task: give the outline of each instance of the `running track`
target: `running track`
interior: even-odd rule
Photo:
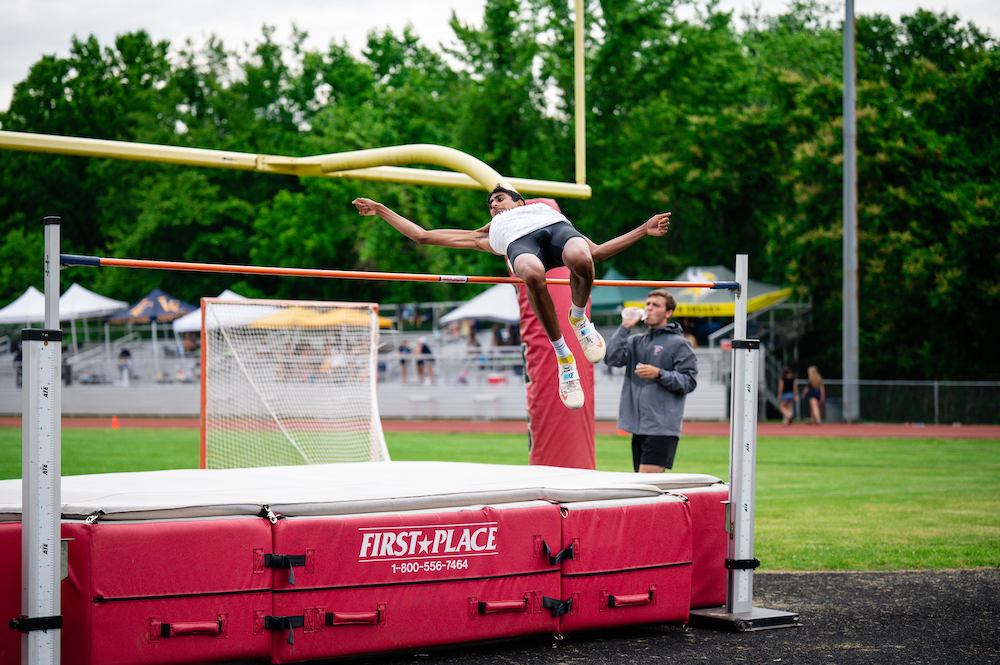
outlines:
[[[857,438],[979,439],[1000,439],[1000,426],[976,425],[953,426],[949,425],[862,424],[826,424],[815,426],[797,423],[785,428],[778,422],[758,423],[758,437],[794,436],[800,437]],[[526,432],[526,423],[522,421],[382,420],[383,430],[390,432],[486,433],[503,433],[520,434]],[[167,428],[200,429],[200,420],[191,418],[120,418],[118,427],[127,429],[144,428],[150,429]],[[729,422],[686,421],[683,426],[683,436],[729,436]],[[69,417],[61,419],[64,428],[111,428],[111,418],[76,418]],[[615,434],[617,430],[614,422],[597,421],[596,434]],[[21,418],[0,416],[0,427],[21,427]]]

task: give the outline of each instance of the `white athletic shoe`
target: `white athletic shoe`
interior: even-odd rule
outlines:
[[[605,358],[606,348],[605,341],[589,319],[586,317],[579,321],[573,324],[573,319],[570,315],[570,322],[574,329],[577,338],[588,361],[594,364],[601,362]]]
[[[559,395],[564,405],[568,408],[573,410],[581,408],[584,404],[584,393],[581,386],[580,380],[575,361],[571,355],[568,359],[557,358],[559,373]]]

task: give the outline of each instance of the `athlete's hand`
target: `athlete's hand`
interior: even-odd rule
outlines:
[[[659,377],[660,368],[656,366],[642,363],[637,363],[635,369],[635,374],[639,377],[645,379],[655,379]]]
[[[648,220],[646,224],[646,229],[647,235],[654,236],[662,236],[666,234],[669,228],[670,212],[656,214]]]
[[[367,216],[376,215],[376,207],[377,203],[375,201],[365,198],[357,198],[352,202],[358,210],[360,215]]]

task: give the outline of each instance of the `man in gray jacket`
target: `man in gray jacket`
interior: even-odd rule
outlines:
[[[691,345],[684,336],[682,326],[670,320],[676,307],[676,299],[663,288],[648,293],[644,310],[628,308],[622,312],[622,322],[609,341],[604,363],[614,367],[626,367],[620,402],[618,428],[633,434],[632,451],[635,471],[642,473],[661,473],[672,466],[680,435],[686,395],[696,388],[697,360]],[[645,332],[630,337],[630,331],[642,318],[648,327]]]

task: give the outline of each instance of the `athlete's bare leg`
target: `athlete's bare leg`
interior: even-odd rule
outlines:
[[[573,304],[579,307],[585,307],[590,297],[595,277],[595,268],[589,245],[583,238],[575,237],[569,240],[563,250],[562,259],[564,264],[570,271],[570,279],[571,295]]]
[[[555,341],[562,337],[562,333],[552,300],[547,288],[544,265],[536,256],[529,254],[521,254],[515,258],[513,267],[515,274],[525,282],[528,300],[531,307],[549,339]]]

